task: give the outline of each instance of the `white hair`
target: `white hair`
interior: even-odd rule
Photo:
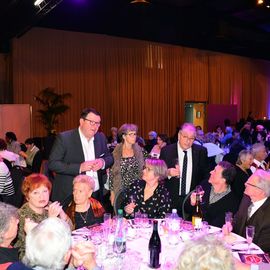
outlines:
[[[256,158],[257,153],[263,150],[264,148],[265,150],[265,145],[262,143],[256,143],[254,144],[253,145],[251,151],[254,157]]]
[[[253,175],[258,176],[258,181],[257,186],[261,188],[264,192],[266,197],[270,197],[270,173],[261,169],[257,169],[253,174]]]
[[[0,240],[0,244],[4,241],[4,237],[5,233],[9,230],[9,227],[11,223],[12,219],[18,219],[18,209],[11,205],[7,204],[3,202],[0,202]]]
[[[51,217],[44,220],[28,233],[26,237],[26,251],[24,256],[23,261],[27,266],[31,267],[38,266],[43,269],[50,270],[62,270],[66,264],[65,257],[71,246],[71,233],[70,228],[67,223],[56,217]]]
[[[234,269],[234,263],[233,256],[230,250],[223,245],[225,244],[221,242],[221,240],[216,239],[215,236],[207,235],[208,236],[203,236],[194,240],[187,242],[179,258],[178,264],[175,269],[176,270],[230,270]]]

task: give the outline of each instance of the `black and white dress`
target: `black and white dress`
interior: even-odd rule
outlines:
[[[147,213],[148,218],[165,218],[165,214],[171,212],[171,200],[168,192],[164,185],[159,183],[152,196],[144,201],[144,190],[147,183],[143,180],[135,180],[128,188],[124,198],[123,207],[130,203],[130,196],[132,195],[134,201],[136,205],[135,212]]]
[[[14,187],[12,178],[11,178],[9,170],[5,163],[1,161],[0,164],[0,195],[5,196],[9,196],[14,195],[15,191],[14,192]]]

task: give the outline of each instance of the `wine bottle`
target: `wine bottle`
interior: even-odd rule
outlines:
[[[151,237],[149,241],[149,247],[148,245],[149,251],[149,267],[152,268],[158,268],[160,267],[159,258],[161,250],[161,241],[158,232],[158,223],[155,219],[153,222],[153,231]]]
[[[196,193],[196,198],[195,211],[193,212],[192,219],[192,225],[193,225],[195,230],[197,230],[201,229],[202,225],[203,214],[202,214],[200,198],[200,194],[198,193]]]

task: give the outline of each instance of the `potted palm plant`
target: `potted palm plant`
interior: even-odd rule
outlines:
[[[71,93],[66,93],[60,94],[56,93],[55,89],[51,87],[47,87],[39,92],[39,94],[33,98],[38,102],[38,103],[42,105],[43,108],[38,110],[39,116],[40,119],[43,124],[45,129],[46,129],[48,135],[55,133],[56,125],[58,124],[58,120],[59,116],[65,113],[69,108],[69,106],[64,103],[66,99],[71,97]]]

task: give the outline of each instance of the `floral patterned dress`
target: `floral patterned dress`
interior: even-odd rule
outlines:
[[[155,190],[152,196],[146,200],[144,200],[144,190],[147,183],[143,180],[135,180],[129,188],[126,193],[124,198],[123,207],[130,203],[130,196],[132,195],[134,201],[136,205],[135,212],[147,213],[148,218],[165,218],[166,213],[169,213],[171,209],[171,199],[167,190],[163,184],[159,184]]]

